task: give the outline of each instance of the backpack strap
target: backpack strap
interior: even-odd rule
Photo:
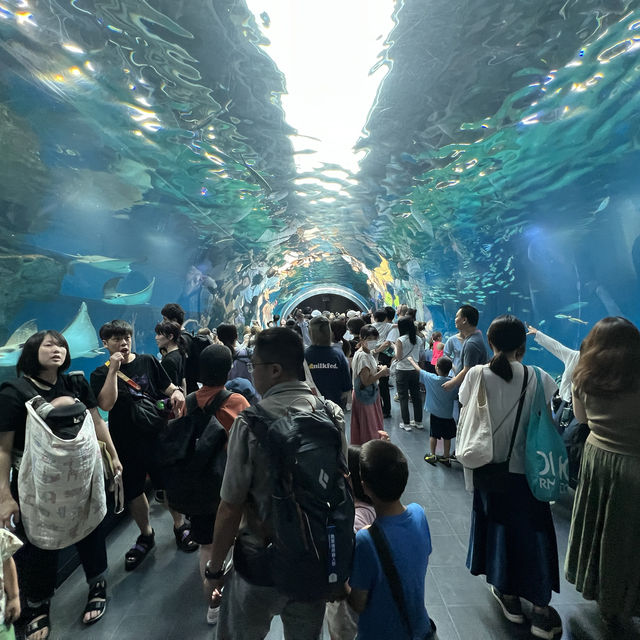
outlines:
[[[185,400],[186,410],[186,415],[192,414],[198,407],[196,395],[196,392],[192,392],[187,395]]]
[[[408,631],[410,637],[413,637],[412,627],[406,606],[402,584],[397,570],[395,566],[385,534],[379,526],[378,522],[376,520],[369,528],[369,532],[371,536],[394,600],[404,625]]]
[[[15,389],[23,396],[23,400],[26,402],[39,395],[38,391],[35,388],[25,377],[22,376],[13,380],[3,383],[3,386],[9,386]]]
[[[232,392],[223,387],[221,391],[215,396],[212,402],[205,406],[202,410],[207,416],[214,416],[232,394]],[[197,408],[197,403],[194,392],[187,397],[187,403],[189,397],[192,396]],[[188,414],[190,411],[189,405],[187,406]]]

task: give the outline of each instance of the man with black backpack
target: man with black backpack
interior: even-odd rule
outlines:
[[[342,410],[332,402],[319,400],[302,380],[304,353],[302,341],[298,334],[286,328],[271,328],[258,333],[251,365],[256,390],[263,395],[259,404],[239,414],[231,430],[227,453],[227,464],[220,494],[221,500],[216,519],[211,557],[204,572],[210,591],[224,587],[217,632],[218,640],[266,637],[274,614],[281,616],[286,638],[298,640],[310,640],[320,637],[326,600],[340,593],[350,570],[353,551],[353,498],[347,481],[346,444]],[[234,569],[225,575],[223,565],[233,544]]]

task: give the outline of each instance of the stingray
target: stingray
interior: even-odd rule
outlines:
[[[16,330],[9,338],[4,346],[0,347],[0,367],[14,366],[16,365],[25,342],[32,335],[38,331],[36,321],[32,319],[26,322],[16,329]]]
[[[87,264],[95,268],[116,273],[127,274],[131,272],[131,263],[141,261],[135,258],[127,259],[110,258],[105,256],[97,255],[64,254],[71,259],[70,265],[71,267],[75,264]]]
[[[62,332],[62,334],[68,342],[70,355],[74,359],[95,357],[104,353],[103,349],[89,316],[86,303],[83,301],[75,317],[72,321]]]
[[[151,298],[155,281],[155,276],[149,285],[140,291],[132,293],[122,293],[116,291],[117,286],[122,279],[121,277],[116,277],[106,282],[103,287],[103,296],[102,301],[108,304],[121,305],[136,305],[145,304],[149,302]]]

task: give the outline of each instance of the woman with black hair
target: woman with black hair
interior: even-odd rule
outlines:
[[[537,386],[536,375],[532,368],[523,366],[519,361],[525,353],[526,329],[519,319],[511,315],[502,315],[493,320],[486,335],[495,355],[488,365],[477,365],[470,369],[459,391],[460,402],[464,405],[477,400],[470,395],[482,376],[493,433],[493,462],[509,461],[508,476],[500,490],[474,489],[472,520],[467,565],[473,575],[484,575],[507,620],[517,624],[525,623],[520,597],[532,603],[531,633],[536,637],[550,640],[562,630],[560,616],[549,604],[553,590],[559,593],[559,573],[556,537],[549,504],[536,500],[529,488],[525,474],[525,449],[527,425]],[[549,375],[540,371],[546,401],[550,402],[557,385]],[[516,435],[509,459],[512,436],[517,427]]]
[[[567,578],[587,600],[596,600],[611,638],[621,638],[630,635],[630,617],[640,615],[640,557],[638,553],[638,531],[640,527],[640,331],[629,321],[620,317],[607,317],[596,323],[581,345],[579,361],[573,373],[573,409],[578,420],[588,424],[590,432],[585,444],[572,516],[565,570]]]
[[[414,368],[409,358],[419,362],[424,348],[424,340],[418,336],[414,319],[410,316],[399,317],[397,325],[399,336],[395,344],[396,377],[402,419],[399,424],[400,428],[410,432],[414,426],[418,429],[422,429],[423,405],[420,389],[419,374]],[[414,420],[410,420],[409,403],[409,395],[413,406]]]
[[[161,361],[162,366],[173,384],[182,389],[186,395],[186,382],[185,378],[186,358],[186,341],[182,334],[181,326],[175,322],[165,320],[157,324],[155,328],[155,337],[158,348],[162,356]]]
[[[50,634],[49,604],[55,590],[58,552],[54,550],[44,550],[32,544],[26,536],[20,518],[18,475],[17,471],[24,447],[27,416],[25,402],[30,399],[21,389],[23,383],[7,382],[0,389],[0,512],[0,525],[9,528],[16,527],[25,544],[19,555],[21,586],[27,605],[21,618],[26,621],[25,640],[45,640]],[[84,404],[92,416],[97,438],[105,442],[117,473],[123,471],[107,427],[98,411],[95,396],[83,375],[62,373],[70,366],[70,355],[67,340],[57,331],[39,331],[26,341],[16,367],[18,377],[27,382],[34,396],[39,395],[47,402],[61,396],[70,396]],[[107,556],[103,529],[101,524],[76,545],[89,587],[89,595],[82,620],[83,624],[94,624],[104,615],[106,608],[106,584]]]

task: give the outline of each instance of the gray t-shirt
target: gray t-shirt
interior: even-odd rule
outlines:
[[[488,362],[487,352],[481,331],[477,331],[465,340],[462,347],[461,362],[462,360],[462,368],[470,368],[479,364],[484,364]]]

